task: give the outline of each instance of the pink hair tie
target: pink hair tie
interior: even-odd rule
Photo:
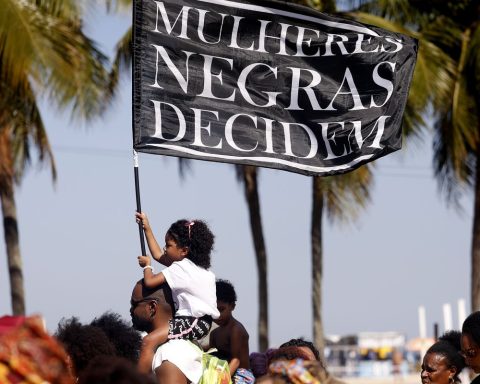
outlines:
[[[188,231],[189,241],[191,238],[191,227],[196,223],[193,221],[191,221],[187,223],[186,222],[185,226],[188,227]]]

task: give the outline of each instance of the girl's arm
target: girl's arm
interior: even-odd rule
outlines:
[[[153,268],[151,268],[151,262],[149,256],[138,256],[139,265],[144,268],[144,283],[147,288],[152,288],[157,287],[165,282],[166,280],[163,273],[153,274]]]
[[[156,240],[150,225],[146,214],[142,212],[143,213],[136,212],[136,216],[137,222],[142,222],[142,224],[147,241],[148,247],[152,256],[156,261],[161,262],[161,258],[163,254],[163,251]]]

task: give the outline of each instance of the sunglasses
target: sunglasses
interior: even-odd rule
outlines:
[[[145,299],[135,300],[131,299],[130,304],[132,309],[136,308],[140,303],[145,302],[153,301],[158,302],[158,299],[154,298],[143,298]]]
[[[470,349],[466,350],[464,350],[460,351],[460,354],[465,358],[469,358],[471,359],[475,358],[477,354],[477,350],[473,348]]]

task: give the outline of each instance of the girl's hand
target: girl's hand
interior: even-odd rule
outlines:
[[[148,265],[151,265],[151,261],[149,256],[138,256],[138,262],[140,266],[140,267],[144,267]]]
[[[146,230],[150,228],[149,222],[146,214],[142,212],[135,212],[136,222],[138,223],[142,223],[143,229]]]

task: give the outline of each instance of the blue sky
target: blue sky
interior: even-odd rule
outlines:
[[[49,329],[53,331],[61,317],[78,316],[84,322],[110,309],[128,318],[130,292],[135,282],[142,276],[135,257],[140,253],[138,231],[134,220],[135,198],[131,149],[131,78],[125,76],[119,98],[104,117],[90,124],[72,123],[67,114],[59,113],[44,102],[42,111],[58,166],[58,182],[53,186],[48,170],[33,165],[16,194],[28,313],[41,313],[45,318]],[[422,143],[408,143],[401,151],[376,161],[376,175],[371,204],[354,225],[334,225],[324,222],[324,255],[323,314],[326,334],[348,334],[364,331],[401,331],[411,338],[418,335],[417,307],[426,306],[428,331],[432,334],[433,322],[438,321],[442,332],[442,303],[452,303],[456,327],[456,302],[461,298],[469,300],[472,199],[469,195],[463,200],[464,214],[448,209],[438,193],[431,169],[431,140],[427,135]],[[250,345],[252,351],[257,349],[257,278],[246,204],[232,165],[197,161],[191,162],[192,170],[183,181],[178,177],[178,159],[140,154],[140,178],[143,208],[148,214],[158,238],[162,239],[170,223],[180,218],[201,218],[207,220],[217,237],[212,269],[218,277],[232,280],[237,290],[238,302],[235,314],[245,325],[251,336]],[[305,176],[261,168],[259,181],[264,229],[268,255],[270,306],[270,342],[273,347],[295,336],[311,338],[310,239],[311,179]],[[110,54],[116,42],[130,23],[130,16],[114,17],[98,12],[89,16],[88,29],[104,51]],[[10,302],[6,264],[4,260],[0,281],[0,313],[10,313]],[[0,246],[0,257],[6,260],[5,248]]]

